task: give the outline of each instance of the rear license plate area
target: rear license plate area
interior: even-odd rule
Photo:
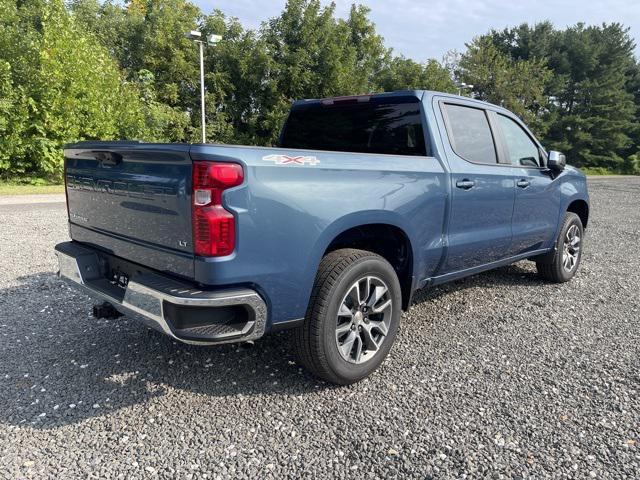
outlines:
[[[111,287],[126,290],[130,279],[135,273],[135,267],[128,262],[122,260],[112,256],[100,253],[98,256],[102,274],[103,280],[104,281],[108,282]]]

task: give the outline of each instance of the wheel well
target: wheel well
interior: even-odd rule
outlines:
[[[585,201],[581,200],[575,200],[568,206],[567,211],[572,212],[576,214],[580,217],[584,229],[586,229],[588,221],[589,213],[589,209],[588,205]]]
[[[324,254],[343,248],[354,248],[373,252],[385,258],[394,268],[398,276],[402,292],[402,306],[404,310],[408,309],[411,297],[413,260],[410,241],[404,231],[397,227],[386,224],[368,224],[352,228],[341,233],[331,242]]]

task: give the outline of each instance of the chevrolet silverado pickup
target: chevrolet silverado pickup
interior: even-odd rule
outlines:
[[[103,302],[96,315],[110,311],[131,316],[179,341],[201,345],[254,340],[276,330],[293,329],[291,337],[298,360],[314,374],[332,383],[349,384],[366,377],[383,362],[394,342],[403,309],[409,309],[415,291],[525,259],[533,260],[541,277],[553,282],[566,282],[575,275],[581,260],[584,233],[590,213],[585,175],[568,165],[563,154],[545,149],[518,117],[501,107],[468,98],[428,91],[405,91],[380,94],[297,101],[292,106],[276,148],[202,144],[148,144],[136,142],[82,142],[65,147],[65,175],[70,241],[56,245],[60,276]]]

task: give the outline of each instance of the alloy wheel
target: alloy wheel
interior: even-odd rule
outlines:
[[[358,364],[364,363],[374,357],[381,347],[389,330],[393,309],[391,293],[386,283],[376,276],[366,276],[352,284],[340,305],[337,316],[335,336],[338,350],[342,358],[348,362]]]
[[[563,246],[563,255],[562,259],[564,271],[571,272],[575,268],[579,259],[581,239],[580,236],[580,231],[577,225],[573,224],[569,228],[566,233]]]

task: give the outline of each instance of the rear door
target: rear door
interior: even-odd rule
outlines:
[[[120,257],[163,271],[190,278],[194,275],[191,215],[191,176],[192,164],[189,154],[189,145],[147,144],[116,142],[98,142],[70,145],[65,150],[65,173],[69,212],[70,232],[73,239],[96,247]]]
[[[541,148],[531,135],[517,119],[496,112],[495,118],[505,145],[506,154],[514,168],[515,182],[515,202],[513,214],[513,237],[509,251],[512,256],[547,247],[554,235],[559,213],[560,201],[559,192],[555,191],[553,179],[549,173],[544,167],[544,160]]]
[[[440,273],[445,274],[485,265],[506,257],[512,236],[511,223],[515,193],[514,189],[513,168],[506,164],[501,164],[494,132],[495,127],[487,111],[476,103],[444,100],[439,102],[446,130],[444,142],[451,171],[451,207],[449,219],[447,256]]]

